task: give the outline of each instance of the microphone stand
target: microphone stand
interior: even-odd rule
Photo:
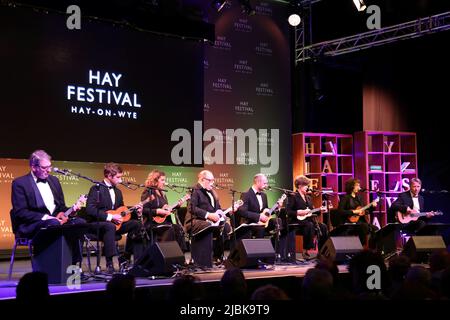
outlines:
[[[284,248],[286,254],[286,258],[289,262],[291,255],[291,253],[287,251],[289,251],[289,216],[288,212],[289,202],[289,196],[295,196],[295,192],[291,190],[282,188],[275,187],[271,186],[270,189],[272,189],[280,191],[285,194],[286,194],[286,240]],[[294,251],[294,262],[296,262],[295,253],[295,248]],[[294,236],[294,245],[295,243],[295,234]]]
[[[281,206],[275,211],[278,211],[278,214],[276,214],[275,225],[276,230],[275,231],[275,249],[274,247],[275,253],[275,264],[277,264],[279,262],[281,262],[281,256],[278,251],[279,251],[279,247],[280,239],[281,228],[279,223],[281,211]],[[265,190],[272,191],[273,191],[271,187],[269,187]]]
[[[235,214],[236,212],[234,204],[235,202],[235,194],[237,193],[242,194],[242,192],[229,188],[228,190],[230,191],[232,202],[232,209],[231,213],[232,213],[231,217],[232,217],[231,231],[233,235],[233,240],[235,246],[237,241],[236,237],[235,228],[236,223]]]
[[[96,186],[96,206],[98,206],[100,202],[100,186],[102,186],[106,188],[108,188],[108,186],[104,183],[82,175],[78,173],[75,173],[69,170],[66,170],[64,175],[69,175],[76,176],[79,178],[86,180],[90,182]],[[101,259],[100,254],[100,231],[99,216],[97,213],[96,220],[96,231],[97,241],[96,239],[97,249],[96,266],[94,272],[95,275],[101,274],[100,259]]]
[[[234,204],[235,202],[235,194],[237,193],[242,194],[243,192],[235,190],[231,188],[222,187],[216,185],[215,188],[218,189],[227,190],[230,192],[231,196],[232,204],[231,202],[232,207],[231,212],[231,231],[233,235],[233,242],[235,246],[236,244],[237,238],[236,240],[235,226],[236,222],[235,215],[236,212]],[[225,241],[223,231],[222,234],[221,238],[222,242],[222,249],[223,247],[222,256],[222,262],[224,259],[224,245]]]

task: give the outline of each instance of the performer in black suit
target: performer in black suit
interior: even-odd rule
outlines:
[[[397,221],[395,216],[396,212],[400,212],[404,214],[418,213],[424,210],[424,198],[420,194],[422,183],[420,179],[416,178],[412,178],[410,181],[410,190],[399,194],[398,198],[392,204],[390,208],[390,214],[389,221]],[[407,224],[404,225],[403,230],[414,233],[421,229],[427,224],[427,220],[433,216],[433,212],[429,212],[426,216],[422,217],[415,221],[411,221]]]
[[[303,220],[300,220],[296,217],[306,216],[314,207],[311,196],[308,193],[308,188],[312,180],[303,175],[295,177],[294,184],[297,190],[294,195],[290,195],[286,203],[287,220],[290,225],[296,224],[300,226],[300,230],[303,236],[303,256],[306,258],[310,258],[309,250],[315,249],[314,236],[317,236],[318,242],[318,249],[320,249],[328,237],[328,230],[325,224],[319,222],[317,215],[321,213],[319,212],[314,216],[307,217]],[[295,229],[293,230],[289,230],[290,235],[288,235],[288,252],[293,253],[295,245]]]
[[[346,195],[340,199],[338,210],[339,215],[341,216],[343,221],[351,222],[348,220],[350,216],[360,215],[359,221],[355,223],[359,225],[358,233],[361,242],[363,246],[373,246],[375,239],[375,232],[378,228],[374,225],[369,223],[366,219],[367,215],[358,208],[366,205],[360,193],[361,188],[359,179],[353,179],[353,178],[346,181],[345,185]],[[372,202],[372,207],[376,207],[376,202]],[[368,239],[369,234],[370,238]]]
[[[213,231],[210,227],[212,223],[217,223],[220,219],[218,212],[221,208],[218,196],[213,189],[214,178],[213,173],[207,170],[202,170],[198,176],[198,183],[194,186],[185,220],[185,230],[191,234],[191,253],[194,263],[202,266],[211,267],[213,255]],[[227,238],[231,228],[229,224],[225,222],[222,228],[219,228],[220,234],[216,231],[215,235],[217,239],[214,244],[214,259],[221,258],[223,251],[222,245],[224,238]]]
[[[237,210],[237,216],[240,218],[239,225],[245,224],[256,223],[266,224],[269,219],[268,214],[269,210],[267,196],[264,191],[268,186],[268,178],[263,174],[256,174],[253,179],[253,185],[249,190],[241,195],[241,200],[243,201],[243,205]],[[246,228],[245,231],[237,231],[236,236],[236,240],[255,238],[263,238],[265,233],[265,227],[255,227],[253,228]],[[268,231],[274,229],[275,225],[271,219]]]
[[[40,229],[52,226],[58,226],[64,223],[74,224],[85,223],[83,219],[73,216],[68,219],[60,219],[56,217],[58,213],[67,211],[63,191],[59,179],[48,174],[52,171],[51,158],[44,150],[36,150],[30,157],[30,165],[31,171],[29,174],[16,178],[12,184],[12,206],[11,214],[13,227],[18,237],[33,238]],[[72,239],[73,259],[73,263],[81,263],[81,251],[79,239]],[[81,208],[77,204],[73,206],[74,213]]]
[[[149,173],[147,180],[145,182],[146,190],[144,190],[141,196],[142,201],[150,197],[150,201],[143,206],[143,215],[146,220],[145,225],[146,229],[154,236],[156,241],[177,241],[183,251],[187,250],[185,241],[184,240],[184,231],[176,216],[174,216],[174,221],[168,216],[172,213],[167,210],[168,202],[165,192],[158,190],[164,188],[166,183],[166,177],[165,173],[159,170],[154,170]],[[153,220],[156,217],[166,218],[164,222],[158,223]],[[164,225],[170,226],[168,228],[156,228]],[[157,189],[148,188],[150,187],[159,188]]]
[[[92,217],[92,230],[94,231],[97,226],[97,219],[99,220],[100,234],[100,238],[104,243],[104,253],[106,258],[107,270],[108,273],[114,273],[113,256],[117,255],[115,243],[116,224],[122,222],[122,218],[120,214],[113,215],[106,212],[109,210],[114,210],[124,205],[122,192],[116,186],[122,182],[123,169],[117,164],[113,163],[109,163],[104,166],[104,178],[103,182],[108,188],[101,185],[97,186],[92,186],[89,192],[86,210],[88,215]],[[143,249],[136,244],[141,241],[138,237],[141,225],[139,221],[131,219],[123,223],[117,233],[122,234],[127,233],[127,239],[124,253],[119,258],[119,266],[129,262],[133,253],[135,262]],[[142,205],[139,204],[136,206],[139,213],[142,213]]]

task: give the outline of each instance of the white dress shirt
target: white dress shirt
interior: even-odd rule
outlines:
[[[413,208],[411,209],[414,209],[418,211],[419,213],[421,208],[420,207],[419,200],[418,196],[414,197],[412,193],[411,194],[413,202]]]
[[[113,209],[115,204],[116,197],[115,193],[114,188],[108,188],[112,203],[112,208],[110,209]],[[110,182],[105,179],[103,182],[109,187],[112,187],[112,184]],[[111,221],[113,217],[113,215],[112,214],[108,214],[106,221]]]
[[[258,192],[253,186],[252,189],[254,192],[256,196],[259,203],[259,205],[260,211],[261,211],[263,207],[263,203],[262,196],[261,194],[257,194]]]
[[[54,196],[48,182],[46,183],[41,182],[37,183],[37,178],[32,171],[32,175],[35,182],[43,200],[46,207],[50,213],[51,214],[53,214],[56,207],[56,205],[54,200]],[[43,220],[47,220],[49,217],[48,213],[47,215],[46,213],[42,219]]]

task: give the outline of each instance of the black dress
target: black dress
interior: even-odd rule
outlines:
[[[184,238],[184,232],[182,226],[177,222],[179,221],[175,215],[175,225],[172,221],[172,217],[167,216],[164,222],[158,223],[154,221],[154,217],[162,217],[157,215],[157,209],[163,208],[163,206],[168,204],[167,198],[164,192],[157,191],[150,189],[146,189],[141,196],[141,201],[143,201],[150,197],[150,201],[143,206],[143,215],[147,231],[152,237],[154,241],[177,241],[183,251],[186,251],[186,244]]]
[[[341,216],[343,221],[350,222],[349,218],[354,215],[353,210],[357,209],[358,207],[362,207],[366,205],[360,194],[357,194],[354,198],[351,194],[347,194],[340,200],[339,205],[338,212]],[[378,228],[374,225],[371,224],[366,221],[364,216],[361,216],[356,224],[360,226],[357,230],[357,233],[363,246],[366,244],[366,238],[369,234],[374,241],[375,232]]]

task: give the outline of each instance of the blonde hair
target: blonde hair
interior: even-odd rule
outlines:
[[[145,186],[147,187],[152,186],[157,186],[158,181],[161,176],[166,176],[166,175],[163,171],[157,170],[155,169],[149,173],[147,178],[145,182]]]

